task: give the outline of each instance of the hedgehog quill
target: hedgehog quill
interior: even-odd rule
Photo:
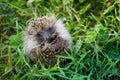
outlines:
[[[44,16],[40,18],[36,18],[30,21],[30,22],[25,32],[24,46],[24,50],[26,54],[30,57],[31,60],[35,62],[39,60],[40,60],[42,64],[48,67],[49,66],[54,66],[56,64],[57,60],[56,61],[57,57],[55,56],[60,55],[64,56],[66,55],[64,51],[64,49],[66,49],[70,46],[72,45],[72,38],[70,34],[66,28],[65,25],[61,19],[56,20],[55,16],[51,15],[53,16]],[[65,59],[60,59],[60,62],[63,62],[64,60]]]

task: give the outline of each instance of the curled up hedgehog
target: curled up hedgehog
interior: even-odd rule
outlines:
[[[50,66],[54,66],[55,65],[57,61],[57,57],[55,56],[60,55],[64,56],[67,54],[63,51],[66,49],[70,46],[72,45],[72,38],[70,34],[67,30],[61,19],[56,20],[54,16],[53,15],[51,16],[44,16],[40,18],[36,18],[30,21],[29,25],[26,30],[25,33],[24,45],[24,49],[25,53],[29,56],[32,61],[37,62],[39,60],[40,60],[42,64],[48,67]],[[64,60],[65,59],[60,59],[60,62],[63,62]]]

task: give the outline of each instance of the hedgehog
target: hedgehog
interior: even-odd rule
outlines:
[[[66,56],[65,51],[64,53],[65,48],[66,50],[71,46],[73,42],[72,43],[72,38],[70,34],[66,28],[65,25],[61,19],[59,19],[57,20],[54,15],[50,16],[46,15],[48,16],[46,16],[35,18],[29,22],[29,24],[25,32],[24,41],[24,49],[25,53],[29,56],[32,61],[37,62],[39,60],[42,64],[46,66],[46,67],[53,66],[57,63],[57,56],[59,55]],[[60,59],[60,62],[64,62],[66,60],[64,59]]]

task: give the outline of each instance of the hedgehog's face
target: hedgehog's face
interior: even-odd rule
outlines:
[[[45,42],[46,41],[50,43],[51,42],[56,38],[57,34],[54,28],[53,27],[49,27],[49,28],[41,30],[37,33],[37,37],[38,41],[41,41],[39,42],[44,41]]]
[[[52,42],[55,38],[57,34],[54,26],[54,22],[50,22],[49,19],[48,19],[45,17],[41,18],[38,18],[34,20],[31,22],[27,32],[29,33],[27,34],[35,38],[36,40],[37,38],[38,43],[44,42],[48,41],[46,42]]]

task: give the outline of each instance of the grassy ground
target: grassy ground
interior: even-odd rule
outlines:
[[[23,0],[0,0],[0,79],[3,80],[58,80],[120,80],[120,0],[36,0],[32,2]],[[74,40],[74,45],[72,50],[71,51],[72,54],[66,52],[68,55],[67,59],[68,57],[72,61],[63,68],[60,68],[58,64],[53,67],[48,69],[43,67],[39,70],[39,65],[35,64],[32,64],[29,59],[29,58],[24,55],[23,46],[23,37],[24,29],[25,29],[27,25],[27,21],[31,18],[40,16],[44,15],[52,13],[56,14],[57,19],[58,18],[62,18],[64,21],[68,30],[69,30]]]

